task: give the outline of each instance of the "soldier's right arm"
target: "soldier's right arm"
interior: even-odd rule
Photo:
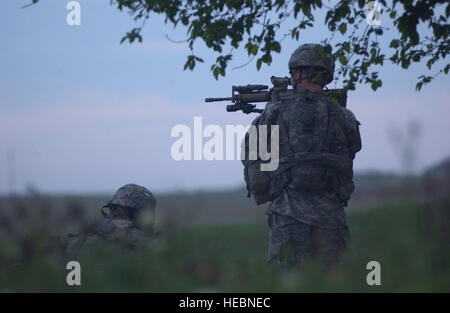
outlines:
[[[78,237],[70,241],[67,246],[65,253],[66,260],[69,261],[77,260],[81,249],[83,245],[84,245],[88,238],[86,234],[79,234]]]
[[[114,230],[114,225],[106,218],[98,218],[93,222],[86,226],[80,234],[74,239],[69,242],[66,249],[65,254],[67,260],[69,261],[77,259],[83,246],[88,242],[95,240],[99,236],[103,238]]]

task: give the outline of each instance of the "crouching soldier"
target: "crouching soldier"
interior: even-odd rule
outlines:
[[[134,249],[143,244],[146,238],[154,235],[153,228],[156,200],[153,194],[147,188],[134,184],[127,184],[119,189],[112,198],[101,210],[102,216],[83,229],[82,233],[75,235],[71,234],[74,239],[69,242],[66,251],[66,260],[77,260],[81,250],[85,246],[91,245],[95,242],[101,240],[123,247]],[[137,222],[139,215],[144,209],[146,214],[151,217],[147,228],[150,233],[148,234],[141,230]],[[109,208],[109,212],[104,211]]]

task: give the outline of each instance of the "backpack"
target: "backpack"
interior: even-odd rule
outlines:
[[[280,141],[279,152],[280,156],[278,169],[271,171],[261,171],[261,165],[265,162],[259,158],[252,160],[248,160],[249,132],[245,136],[244,147],[247,157],[243,160],[244,168],[244,179],[247,185],[248,197],[252,196],[257,205],[272,201],[280,194],[282,189],[287,185],[296,190],[308,190],[329,189],[337,193],[341,203],[345,205],[354,189],[353,182],[352,160],[348,156],[347,140],[345,136],[344,123],[345,117],[340,107],[336,107],[331,101],[327,101],[326,112],[328,118],[324,138],[319,138],[322,142],[315,151],[296,151],[289,141],[289,131],[281,117],[284,108],[287,104],[283,101],[268,105],[263,113],[255,119],[252,123],[256,128],[258,136],[258,152],[259,150],[259,125],[279,125]],[[291,99],[284,99],[288,101],[311,101],[306,91],[293,95]],[[269,135],[267,146],[270,147],[270,137]],[[280,175],[285,172],[289,175]]]

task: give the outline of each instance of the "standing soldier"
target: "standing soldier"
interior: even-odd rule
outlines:
[[[273,172],[264,172],[260,171],[261,160],[248,160],[249,132],[244,140],[247,159],[243,160],[245,167],[244,174],[247,187],[258,205],[270,201],[272,201],[266,212],[270,229],[269,260],[275,267],[288,268],[301,263],[307,255],[317,255],[327,267],[337,263],[346,247],[350,238],[344,209],[354,189],[353,180],[353,159],[361,147],[359,123],[351,111],[339,105],[324,93],[323,88],[333,80],[334,66],[334,59],[325,47],[315,44],[303,44],[295,50],[289,61],[289,68],[293,92],[277,102],[269,103],[263,113],[253,121],[253,125],[278,125],[280,137],[279,144],[279,167]]]
[[[100,239],[124,247],[133,249],[140,245],[144,240],[146,235],[137,225],[138,214],[144,210],[149,210],[152,218],[150,230],[153,236],[153,220],[156,203],[154,195],[147,188],[134,184],[127,184],[119,189],[114,195],[112,199],[102,208],[101,212],[103,216],[95,221],[87,227],[69,243],[66,249],[66,259],[70,261],[77,259],[82,247],[86,245],[90,245]],[[104,207],[109,209],[109,215],[103,211]]]

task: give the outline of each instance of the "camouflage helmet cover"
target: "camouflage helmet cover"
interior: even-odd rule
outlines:
[[[112,198],[104,207],[110,207],[117,206],[134,210],[136,212],[149,208],[150,209],[154,209],[156,205],[156,200],[154,196],[147,188],[134,184],[128,184],[120,188],[119,188]]]
[[[288,65],[290,71],[300,67],[316,67],[325,70],[324,76],[322,80],[325,85],[329,83],[333,80],[334,67],[335,67],[334,61],[334,57],[330,53],[326,53],[323,57],[320,52],[320,47],[325,48],[325,47],[318,44],[311,44],[309,43],[300,45],[292,54],[290,59]]]

